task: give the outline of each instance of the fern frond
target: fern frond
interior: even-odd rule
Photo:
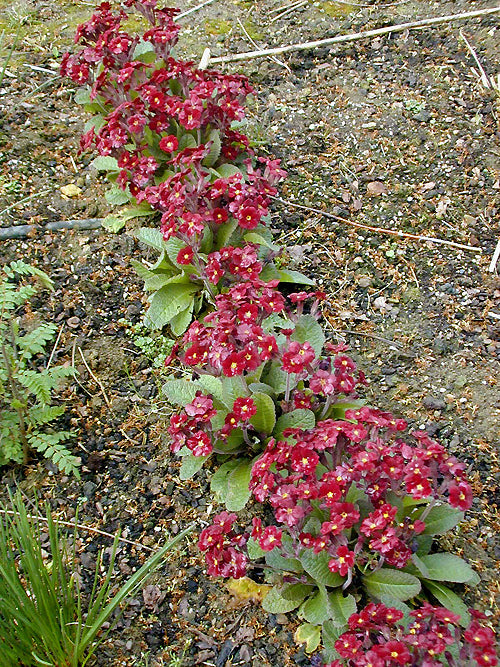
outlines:
[[[58,385],[56,384],[61,380],[68,377],[73,377],[77,374],[77,370],[71,366],[55,366],[44,372],[50,375],[54,382],[54,387]]]
[[[36,354],[44,352],[47,344],[49,342],[54,338],[55,333],[57,330],[57,326],[53,324],[42,324],[30,333],[18,338],[18,345],[21,352],[21,358],[28,360],[32,358]]]
[[[0,414],[0,465],[14,461],[20,463],[23,458],[23,452],[21,442],[19,427],[19,419],[16,412],[3,409]]]
[[[71,432],[64,431],[53,434],[47,434],[39,433],[28,437],[29,445],[34,449],[53,461],[56,466],[62,471],[68,474],[73,474],[80,479],[78,468],[80,464],[80,459],[71,454],[69,450],[60,443],[74,436]]]
[[[55,383],[49,375],[45,372],[40,372],[29,369],[26,369],[18,373],[18,380],[27,390],[35,396],[38,402],[44,405],[49,403],[51,398],[51,391]]]
[[[60,416],[65,413],[65,408],[62,406],[43,406],[29,409],[29,420],[33,426],[40,426],[49,423]]]
[[[9,265],[3,267],[3,270],[10,279],[14,279],[16,274],[25,276],[28,275],[39,278],[44,286],[49,289],[53,289],[53,282],[45,272],[28,264],[21,260],[12,261]]]

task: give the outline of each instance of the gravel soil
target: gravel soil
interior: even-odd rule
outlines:
[[[324,323],[333,340],[345,340],[370,380],[366,398],[436,436],[469,465],[476,497],[464,523],[443,544],[466,559],[480,572],[481,585],[465,592],[468,603],[488,612],[497,628],[500,622],[499,461],[500,407],[500,268],[488,270],[500,232],[500,95],[480,82],[477,64],[459,33],[462,29],[487,75],[496,79],[500,73],[498,15],[307,51],[228,65],[225,70],[247,74],[255,86],[246,130],[264,153],[280,157],[289,175],[272,212],[277,238],[288,247],[289,263],[317,280],[327,294]],[[33,459],[26,468],[2,469],[2,487],[20,488],[29,504],[35,492],[50,502],[57,515],[70,520],[79,506],[78,521],[85,526],[114,534],[121,526],[122,534],[116,580],[137,568],[157,544],[191,524],[202,527],[214,511],[207,484],[209,470],[190,482],[179,482],[177,461],[169,453],[164,427],[170,409],[162,398],[162,341],[140,328],[145,301],[141,283],[128,263],[131,257],[153,258],[126,230],[115,236],[102,231],[48,231],[49,222],[104,217],[110,209],[103,196],[107,185],[89,165],[92,155],[78,155],[78,140],[87,117],[72,101],[74,89],[57,76],[58,59],[71,44],[76,25],[91,16],[92,3],[74,0],[0,0],[0,28],[5,30],[0,66],[12,49],[0,89],[0,230],[29,224],[37,227],[28,239],[0,241],[0,263],[20,257],[50,273],[56,289],[34,301],[22,320],[27,328],[40,319],[58,323],[61,333],[52,363],[73,361],[79,372],[76,382],[69,382],[58,397],[67,404],[65,421],[76,433],[72,448],[82,461],[81,481],[62,476],[50,462]],[[294,618],[265,614],[255,601],[244,599],[205,575],[194,532],[129,607],[99,657],[101,666],[242,665],[284,667],[316,664],[293,642]],[[214,56],[254,49],[251,39],[261,46],[288,44],[492,6],[486,1],[308,2],[297,8],[283,0],[217,0],[185,18],[178,55],[197,61],[207,45]],[[83,585],[93,571],[97,550],[111,542],[82,527],[78,546]],[[373,231],[368,226],[463,244],[467,249]],[[178,2],[183,11],[199,3]],[[242,514],[242,523],[251,521],[251,510]]]

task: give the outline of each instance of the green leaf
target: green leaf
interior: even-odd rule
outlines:
[[[335,625],[332,620],[328,620],[323,623],[322,630],[322,640],[324,648],[323,658],[327,661],[332,662],[340,657],[335,648],[335,643],[343,632],[348,629],[345,627],[340,627]]]
[[[423,585],[440,603],[444,607],[454,613],[458,614],[461,618],[460,623],[463,627],[467,627],[470,623],[470,616],[466,604],[462,601],[460,597],[447,587],[440,583],[423,580]]]
[[[147,321],[151,323],[154,328],[161,328],[166,324],[174,317],[191,306],[193,295],[198,289],[196,285],[190,284],[174,284],[167,284],[152,295],[150,306],[145,316]]]
[[[325,342],[325,335],[322,328],[314,317],[310,315],[302,315],[296,324],[294,332],[291,337],[291,340],[301,343],[309,342],[314,349],[317,358],[320,356]]]
[[[90,96],[90,87],[86,86],[88,87],[79,88],[76,92],[73,98],[74,102],[80,105],[91,104],[93,101]]]
[[[120,231],[124,227],[126,223],[125,219],[119,216],[113,214],[109,214],[102,220],[101,224],[103,228],[112,233],[116,233]]]
[[[298,600],[302,602],[306,596],[310,594],[313,590],[313,586],[309,584],[296,583],[294,584],[288,584],[283,587],[281,593],[284,598],[288,600]]]
[[[369,595],[376,599],[380,599],[380,595],[388,595],[402,601],[415,597],[421,591],[421,585],[418,578],[408,573],[397,570],[387,568],[383,568],[362,577],[363,582]]]
[[[315,424],[315,415],[311,410],[303,409],[297,409],[281,415],[276,422],[274,433],[275,437],[279,439],[283,436],[283,430],[290,428],[300,428],[304,430],[314,428]]]
[[[155,54],[154,46],[150,41],[141,40],[136,46],[132,55],[132,60],[139,60],[141,56],[152,53]]]
[[[271,434],[274,428],[276,422],[275,407],[274,402],[270,396],[264,393],[256,392],[250,397],[254,400],[256,407],[256,414],[251,417],[250,422],[253,427],[259,432],[267,434]]]
[[[332,557],[326,552],[321,552],[316,555],[312,549],[306,549],[299,559],[304,569],[317,583],[334,588],[343,584],[345,578],[336,573],[331,572],[327,566]]]
[[[422,534],[429,535],[434,535],[443,534],[450,530],[463,520],[464,513],[446,504],[433,507],[425,519],[426,527]],[[424,508],[416,514],[415,518],[418,518],[424,510]]]
[[[254,243],[263,246],[267,247],[275,252],[280,252],[281,248],[270,241],[268,241],[265,237],[258,233],[254,232],[249,232],[244,235],[244,240],[250,243]]]
[[[115,232],[120,230],[128,220],[140,217],[154,216],[156,212],[147,203],[135,206],[131,206],[121,211],[118,215],[112,214],[105,217],[102,222],[102,226],[109,231]]]
[[[309,278],[303,274],[297,271],[289,270],[277,269],[277,276],[281,282],[288,283],[302,284],[307,285],[314,286],[316,285],[315,281]]]
[[[233,164],[228,163],[224,163],[217,167],[216,172],[220,178],[226,179],[237,174],[241,174],[241,170]]]
[[[318,647],[321,639],[321,628],[318,626],[307,623],[298,627],[294,634],[294,638],[297,643],[305,644],[305,653],[313,653]]]
[[[105,197],[106,201],[112,205],[117,206],[125,204],[131,201],[132,197],[128,191],[124,190],[117,186],[113,185],[110,189],[105,192]]]
[[[228,490],[228,477],[236,468],[240,463],[240,461],[233,459],[221,465],[217,471],[212,475],[211,482],[211,490],[221,503],[225,503]]]
[[[193,381],[181,379],[175,379],[166,382],[162,387],[162,391],[168,399],[170,403],[183,407],[187,404],[193,401],[196,395],[196,391],[200,389],[199,385]]]
[[[222,386],[222,396],[224,404],[231,408],[236,398],[246,396],[248,393],[244,379],[240,376],[228,377],[224,376],[221,378]]]
[[[190,479],[203,467],[204,463],[211,455],[203,456],[195,456],[190,454],[183,457],[179,475],[181,480],[186,480]]]
[[[355,598],[351,595],[344,596],[342,590],[338,589],[328,594],[328,599],[331,619],[336,626],[343,627],[346,625],[350,616],[355,613],[357,608]]]
[[[320,625],[330,617],[330,611],[328,601],[328,595],[324,586],[321,586],[316,594],[304,602],[299,611],[298,615],[309,623],[316,625]]]
[[[170,327],[172,332],[175,337],[178,337],[184,333],[192,321],[192,317],[194,305],[194,300],[191,300],[189,307],[183,311],[179,313],[170,320]]]
[[[253,382],[248,385],[249,390],[253,393],[264,393],[272,397],[275,393],[274,389],[270,385],[260,382]]]
[[[239,464],[229,475],[227,481],[228,485],[227,490],[227,494],[225,502],[227,510],[232,511],[240,511],[245,506],[249,499],[251,494],[249,487],[253,462],[246,460],[242,460]]]
[[[267,565],[278,571],[298,573],[303,572],[303,568],[299,560],[295,558],[290,558],[282,556],[278,549],[274,548],[272,551],[266,553],[265,558]]]
[[[220,378],[209,375],[201,375],[197,381],[203,388],[207,394],[210,394],[214,397],[223,402],[223,398],[222,383]]]
[[[249,558],[253,561],[265,557],[266,552],[262,549],[258,543],[253,538],[249,538],[248,543],[247,541],[246,547]]]
[[[265,597],[262,603],[262,606],[265,611],[275,614],[282,613],[286,613],[295,609],[301,604],[303,597],[298,599],[286,599],[283,594],[287,587],[274,586]]]
[[[111,156],[97,156],[90,164],[90,166],[97,170],[102,171],[118,171],[119,169],[117,159]]]
[[[424,577],[433,579],[432,578],[426,565],[416,553],[413,553],[411,559],[412,563],[418,572]]]
[[[328,412],[328,417],[334,419],[341,419],[345,420],[345,414],[347,410],[352,409],[358,409],[365,405],[366,401],[362,399],[354,401],[347,402],[341,401],[336,403],[331,406]]]
[[[264,382],[272,387],[276,394],[284,393],[286,389],[287,377],[287,373],[280,369],[276,363],[273,363],[270,369],[266,375],[263,379]]]
[[[162,232],[160,230],[153,228],[143,227],[134,232],[134,236],[141,242],[160,251],[165,250],[165,243]]]
[[[447,553],[436,553],[420,557],[428,573],[422,572],[426,579],[451,582],[475,584],[479,583],[479,578],[476,572],[462,559],[455,555]]]
[[[216,239],[216,248],[219,249],[223,247],[227,246],[233,234],[238,227],[238,223],[237,220],[230,218],[228,221],[219,226]]]
[[[201,162],[205,166],[211,167],[218,159],[220,155],[221,151],[221,144],[220,131],[216,129],[212,129],[209,135],[208,141],[212,142],[209,155]]]

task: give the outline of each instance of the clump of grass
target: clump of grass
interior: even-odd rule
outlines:
[[[181,533],[162,547],[111,596],[112,578],[120,535],[115,536],[108,567],[102,581],[100,575],[103,559],[103,550],[98,553],[94,582],[89,600],[83,600],[75,567],[76,557],[46,505],[44,518],[39,516],[37,506],[35,517],[28,515],[21,495],[13,497],[8,508],[3,504],[0,508],[0,651],[2,667],[32,667],[44,665],[55,667],[82,667],[89,662],[116,622],[116,616],[106,631],[101,632],[102,627],[137,591],[162,562],[167,554],[191,529]],[[42,547],[44,529],[48,533],[49,547]]]

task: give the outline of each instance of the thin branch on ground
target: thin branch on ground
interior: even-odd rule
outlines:
[[[480,75],[480,79],[483,86],[488,89],[491,89],[492,87],[490,80],[481,64],[477,55],[474,49],[470,43],[461,30],[460,29],[459,34],[466,45],[468,49],[475,61],[478,67]]]
[[[206,0],[206,1],[180,14],[175,17],[175,20],[179,20],[193,13],[214,2],[214,0]]]
[[[500,239],[499,239],[490,264],[488,270],[490,272],[494,272],[497,264],[500,257]]]
[[[307,5],[307,0],[300,0],[297,2],[293,3],[286,8],[282,8],[284,10],[269,21],[271,24],[287,15],[288,14]]]
[[[47,189],[41,192],[34,193],[8,206],[0,211],[0,216],[11,210],[16,207],[36,197],[41,197],[51,192],[52,192],[52,187],[51,189]]]
[[[342,223],[377,233],[387,234],[402,238],[406,238],[421,241],[426,241],[438,244],[445,245],[465,250],[482,253],[482,249],[475,247],[429,236],[417,235],[396,230],[375,227],[352,221],[329,213],[318,209],[299,204],[274,196],[273,199],[285,205],[290,206],[311,212]]]
[[[217,64],[253,59],[273,55],[301,51],[334,44],[356,41],[367,38],[424,27],[461,20],[485,16],[500,12],[500,6],[495,7],[450,15],[428,18],[417,21],[387,26],[381,28],[338,36],[326,39],[307,42],[249,52],[233,54],[225,56],[213,58],[210,62]]]
[[[58,524],[71,528],[82,529],[114,540],[115,536],[112,534],[102,530],[82,524],[76,523],[55,518],[54,521]],[[148,551],[152,552],[154,549],[138,542],[121,537],[117,537],[119,541],[123,542]],[[48,519],[46,517],[35,515],[27,515],[27,518],[48,523]],[[0,509],[0,513],[6,515],[18,515],[16,511]]]
[[[107,395],[102,383],[96,376],[90,368],[86,360],[80,347],[77,347],[78,351],[87,370],[90,375],[94,380],[101,390],[102,394],[107,406],[112,409],[111,403]]]
[[[258,44],[255,41],[250,35],[239,18],[236,19],[241,29],[251,44],[257,48],[260,48]],[[288,65],[278,59],[278,58],[271,56],[271,60],[277,64],[281,66],[287,70],[290,75],[292,72]]]
[[[59,330],[59,332],[52,350],[47,364],[46,369],[47,370],[49,369],[56,351],[60,339],[65,325],[64,321]]]

